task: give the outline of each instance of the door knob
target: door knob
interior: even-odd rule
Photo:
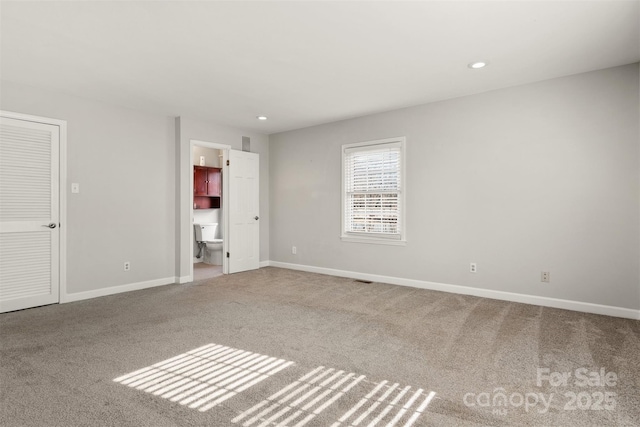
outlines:
[[[255,216],[254,219],[257,220],[259,219],[259,216]]]
[[[42,225],[42,227],[46,227],[51,229],[55,229],[56,228],[56,224],[52,222],[47,225]]]

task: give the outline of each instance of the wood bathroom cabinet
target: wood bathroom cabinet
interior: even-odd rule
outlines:
[[[194,209],[201,209],[220,208],[220,199],[222,191],[221,168],[198,166],[194,166]]]

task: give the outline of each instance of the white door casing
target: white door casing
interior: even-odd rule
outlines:
[[[60,195],[59,191],[60,169],[60,126],[6,117],[0,117],[0,313],[59,302],[60,258]]]
[[[229,273],[251,270],[259,268],[259,154],[235,150],[229,150],[229,195],[227,199],[230,206],[229,211]]]

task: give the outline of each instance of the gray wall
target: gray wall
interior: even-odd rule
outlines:
[[[2,81],[0,109],[65,120],[68,126],[68,168],[67,183],[80,183],[80,194],[67,194],[67,223],[61,226],[67,227],[67,293],[74,293],[151,280],[174,277],[175,243],[175,146],[173,119],[110,106],[101,103]],[[131,261],[131,271],[123,272],[123,261]]]
[[[68,122],[67,161],[67,181],[80,183],[80,194],[67,194],[67,237],[67,292],[71,294],[160,279],[168,279],[188,275],[192,222],[189,216],[189,139],[195,139],[231,145],[235,149],[241,149],[241,136],[250,136],[252,151],[260,154],[261,260],[269,260],[269,157],[267,136],[194,120],[149,114],[50,91],[2,81],[0,85],[1,92],[0,109],[16,112],[64,120]],[[123,272],[123,261],[131,261],[131,271]]]
[[[247,136],[251,138],[251,151],[259,154],[260,158],[260,261],[269,260],[269,168],[269,141],[267,135],[246,132],[240,129],[210,123],[179,116],[176,120],[176,157],[178,174],[176,178],[176,198],[179,202],[176,206],[176,241],[179,247],[176,259],[176,276],[183,278],[189,275],[191,265],[193,261],[189,256],[189,245],[192,245],[192,221],[189,202],[191,191],[188,175],[192,173],[189,166],[190,153],[190,139],[228,145],[233,149],[242,150],[242,136]]]
[[[640,308],[639,243],[639,87],[638,64],[624,66],[364,117],[270,136],[271,176],[270,260],[320,267],[579,301],[636,309]],[[341,144],[406,135],[407,139],[407,243],[405,247],[340,242]],[[541,270],[551,271],[551,284],[540,282]],[[469,274],[469,262],[478,263],[478,274]],[[291,245],[297,246],[297,255],[291,254]]]

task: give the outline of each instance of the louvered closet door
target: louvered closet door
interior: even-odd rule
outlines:
[[[50,125],[1,117],[0,122],[0,312],[10,311],[59,302],[59,186],[59,126]]]

